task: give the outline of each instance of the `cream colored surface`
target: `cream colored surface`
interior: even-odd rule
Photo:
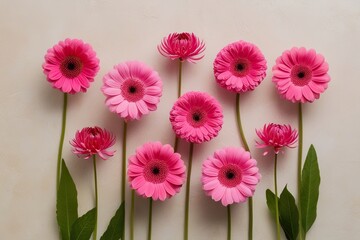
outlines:
[[[42,72],[43,57],[47,49],[66,37],[83,39],[92,44],[101,61],[101,70],[87,93],[74,95],[69,97],[68,121],[65,139],[64,156],[78,188],[79,213],[83,214],[94,205],[92,164],[73,155],[68,144],[77,129],[87,126],[100,125],[117,134],[116,156],[106,161],[99,161],[98,168],[100,201],[98,235],[102,234],[119,203],[120,195],[120,170],[122,121],[108,111],[104,104],[104,97],[100,91],[102,76],[116,64],[128,60],[141,60],[158,71],[164,83],[163,96],[158,110],[129,126],[128,154],[133,154],[136,147],[147,141],[159,140],[165,143],[173,143],[173,135],[168,118],[169,111],[175,101],[177,81],[177,64],[162,57],[156,48],[163,36],[176,31],[194,32],[206,42],[205,58],[196,64],[184,64],[183,91],[198,90],[209,92],[219,100],[224,107],[225,123],[217,139],[195,147],[190,203],[190,240],[226,239],[226,209],[205,196],[201,189],[200,178],[201,162],[216,149],[226,146],[237,146],[241,143],[236,130],[234,110],[235,96],[218,87],[213,78],[212,63],[218,51],[227,44],[242,39],[258,44],[268,61],[268,76],[256,90],[242,97],[242,117],[246,135],[254,155],[258,160],[263,178],[257,189],[254,199],[254,240],[275,239],[275,228],[265,204],[265,190],[273,187],[271,158],[262,156],[260,150],[254,149],[255,129],[268,122],[290,123],[297,127],[296,105],[282,100],[271,82],[271,67],[283,50],[296,46],[314,48],[325,56],[330,66],[331,83],[321,99],[304,107],[304,147],[306,151],[312,142],[317,149],[322,178],[317,220],[308,234],[308,239],[347,240],[359,239],[360,211],[360,192],[358,187],[360,166],[358,150],[360,131],[359,124],[360,2],[356,0],[333,1],[327,0],[309,1],[305,0],[231,1],[170,1],[162,0],[140,1],[92,0],[32,1],[0,0],[0,67],[1,71],[0,106],[1,145],[0,164],[0,239],[58,239],[55,215],[55,186],[56,160],[61,120],[62,94],[49,86]],[[183,192],[164,203],[155,202],[153,220],[153,240],[182,240],[184,196]],[[296,192],[296,150],[288,150],[279,159],[279,189],[287,186],[292,192]],[[247,239],[247,204],[233,205],[233,239]],[[145,239],[147,228],[147,200],[136,198],[136,239]],[[188,156],[188,144],[181,142],[180,151],[186,161]]]

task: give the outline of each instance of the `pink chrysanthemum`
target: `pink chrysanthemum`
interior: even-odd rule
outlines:
[[[244,202],[248,197],[252,197],[255,191],[256,186],[260,180],[261,176],[257,167],[257,160],[250,158],[250,153],[241,148],[236,148],[228,147],[217,151],[205,161],[202,166],[202,177],[201,177],[203,188],[207,195],[211,196],[214,201],[221,201],[222,205],[226,206],[229,204]]]
[[[80,157],[87,159],[94,155],[98,154],[101,159],[105,160],[109,158],[109,157],[113,156],[115,151],[109,150],[110,147],[114,145],[115,141],[115,136],[105,129],[98,127],[86,127],[81,130],[76,132],[75,138],[69,143],[73,146],[73,153],[77,154],[79,158]]]
[[[266,65],[266,61],[262,53],[258,47],[251,43],[243,41],[237,41],[226,46],[218,53],[213,63],[214,73],[217,83],[222,87],[230,91],[238,93],[254,90],[261,82],[265,78],[267,66]]]
[[[262,144],[256,141],[256,147],[260,148],[264,148],[269,147],[273,149],[276,154],[278,154],[283,147],[287,147],[292,148],[296,146],[297,145],[295,145],[297,141],[298,133],[295,129],[292,129],[290,125],[283,125],[271,123],[269,124],[265,124],[262,130],[256,130],[258,137],[262,140]],[[264,151],[264,155],[268,154],[268,151]]]
[[[200,143],[208,141],[217,136],[222,127],[223,121],[222,107],[215,98],[206,93],[200,92],[188,92],[180,97],[175,103],[170,113],[170,119],[173,129],[177,136],[192,143]]]
[[[45,62],[42,66],[47,79],[52,85],[55,88],[65,93],[70,93],[72,94],[80,92],[86,92],[97,73],[99,69],[99,59],[97,58],[95,53],[90,45],[78,39],[66,39],[60,42],[48,50],[45,56]]]
[[[202,41],[192,33],[188,33],[184,32],[185,33],[174,33],[170,34],[166,37],[164,37],[160,45],[157,47],[160,54],[173,60],[178,59],[181,61],[188,61],[194,63],[204,57],[202,54],[205,49],[205,45],[203,41]]]
[[[320,94],[324,92],[327,88],[330,77],[328,74],[328,65],[324,58],[321,54],[317,54],[314,49],[307,50],[304,48],[295,48],[295,47],[290,50],[285,51],[281,56],[276,59],[276,64],[273,68],[273,76],[272,80],[276,85],[280,94],[286,99],[293,102],[299,102],[303,103],[308,102],[312,102],[320,97]]]
[[[111,112],[117,113],[120,117],[129,120],[139,119],[144,115],[148,114],[151,111],[155,111],[162,95],[162,83],[158,73],[143,63],[136,61],[129,61],[117,65],[103,77],[103,86],[101,89],[106,97],[106,104],[109,108]]]
[[[180,191],[181,187],[185,181],[185,166],[180,154],[174,152],[173,148],[169,144],[163,145],[159,142],[150,142],[141,146],[136,149],[136,154],[129,158],[128,174],[131,187],[140,195],[146,197],[150,197],[154,200],[158,199],[162,201],[173,196]]]

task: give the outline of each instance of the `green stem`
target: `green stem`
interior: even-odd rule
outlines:
[[[227,228],[227,240],[231,240],[231,205],[228,205],[227,208],[227,219],[228,223]]]
[[[149,209],[148,224],[148,235],[147,239],[150,240],[151,240],[152,230],[152,210],[153,200],[151,196],[149,199]]]
[[[126,173],[126,157],[127,139],[127,123],[128,122],[124,121],[123,126],[123,132],[122,156],[122,166],[121,185],[121,203],[125,205],[125,191]],[[121,239],[125,239],[125,228],[123,225],[123,234]],[[124,224],[125,226],[125,222],[124,220]],[[124,215],[125,217],[125,214]]]
[[[277,181],[277,158],[278,154],[275,154],[274,167],[274,177],[275,195],[275,206],[276,220],[276,224],[277,240],[280,240],[280,230],[279,213],[278,198]]]
[[[238,130],[243,144],[246,151],[250,152],[250,150],[247,142],[245,136],[242,125],[241,121],[240,108],[240,96],[239,92],[236,96],[236,117]],[[251,196],[248,200],[249,209],[248,214],[249,215],[248,218],[249,225],[248,226],[248,239],[251,240],[253,239],[253,200]]]
[[[177,95],[178,99],[181,95],[182,81],[182,62],[179,58],[179,65],[178,82],[178,90]],[[174,151],[177,152],[179,140],[179,139],[175,134],[174,147]]]
[[[179,66],[178,81],[178,99],[181,95],[181,91],[182,81],[182,62],[183,61],[179,60]]]
[[[300,240],[306,239],[305,238],[305,232],[303,231],[302,224],[301,204],[300,198],[301,194],[301,179],[302,161],[303,141],[303,124],[302,109],[302,105],[300,102],[298,105],[298,131],[299,135],[298,142],[298,168],[297,179],[298,197],[297,195],[298,200],[299,220],[299,236]]]
[[[94,230],[93,235],[93,239],[96,240],[97,236],[97,231],[98,209],[98,194],[97,179],[96,162],[96,155],[93,155],[93,160],[94,176],[95,192],[95,199],[96,213],[96,217]]]
[[[64,93],[63,98],[63,104],[62,119],[62,123],[60,141],[58,150],[57,169],[57,174],[56,185],[56,189],[58,189],[60,181],[61,171],[61,163],[63,146],[65,133],[66,125],[67,107],[67,93]]]
[[[186,193],[185,206],[185,210],[184,229],[184,240],[188,240],[188,231],[189,213],[189,202],[190,184],[191,176],[192,162],[194,146],[194,143],[190,143],[189,159],[187,175],[186,186]]]
[[[135,214],[134,216],[135,212],[135,192],[133,189],[131,192],[131,200],[130,217],[130,239],[133,240],[134,240],[134,224]]]

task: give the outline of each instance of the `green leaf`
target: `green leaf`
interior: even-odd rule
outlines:
[[[279,213],[281,225],[285,233],[287,239],[290,240],[296,240],[299,232],[299,215],[297,207],[295,203],[295,199],[292,194],[288,191],[288,190],[286,185],[280,196],[279,203]]]
[[[94,208],[90,210],[85,214],[77,219],[74,223],[72,227],[71,234],[71,240],[89,240],[94,230],[96,222],[96,208]]]
[[[267,189],[266,192],[267,205],[270,211],[272,216],[275,218],[276,218],[275,201],[275,194],[269,189]]]
[[[77,220],[78,216],[77,190],[74,182],[66,166],[64,159],[62,159],[62,168],[58,192],[57,197],[57,206],[56,204],[57,212],[57,219],[61,234],[63,240],[70,240],[70,233],[73,223]]]
[[[100,239],[101,240],[118,240],[122,237],[124,229],[125,219],[125,202],[122,202],[120,206],[113,217],[112,218],[106,230]]]
[[[305,232],[305,233],[310,229],[316,218],[317,204],[319,195],[320,177],[320,173],[319,168],[316,151],[313,145],[311,145],[308,151],[302,172],[301,189],[301,194],[300,198],[302,218],[302,226]]]

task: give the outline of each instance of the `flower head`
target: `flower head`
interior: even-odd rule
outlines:
[[[297,143],[298,132],[294,129],[292,129],[290,125],[283,125],[271,123],[269,124],[265,124],[262,130],[256,130],[258,137],[262,140],[262,144],[256,141],[256,147],[260,148],[264,148],[268,147],[273,148],[274,151],[277,155],[283,147],[287,147],[291,148],[295,147],[296,141]],[[267,150],[264,154],[264,155],[269,154]]]
[[[238,93],[254,90],[261,82],[265,78],[267,66],[266,65],[266,61],[262,53],[258,47],[251,43],[243,41],[237,41],[226,46],[218,53],[214,61],[213,67],[214,69],[214,73],[217,83],[222,87],[230,91]]]
[[[208,141],[217,136],[222,127],[223,121],[223,117],[221,105],[219,104],[217,100],[208,94],[203,92],[188,92],[180,97],[175,103],[170,113],[170,119],[172,127],[176,134],[179,137],[193,143],[200,143]]]
[[[203,41],[196,37],[194,33],[189,33],[183,32],[185,33],[174,33],[170,34],[166,37],[164,37],[160,45],[157,47],[160,54],[171,59],[171,60],[178,59],[181,61],[188,61],[194,63],[204,57],[202,54],[205,49],[205,45]]]
[[[158,73],[143,63],[136,61],[129,61],[117,65],[109,72],[104,76],[103,81],[102,91],[106,97],[106,104],[111,112],[117,113],[122,118],[126,120],[133,120],[135,119],[139,120],[142,116],[147,114],[151,111],[155,111],[162,95],[162,83]]]
[[[110,147],[114,145],[115,141],[115,137],[108,131],[99,127],[86,127],[81,130],[76,132],[75,138],[69,143],[73,146],[73,153],[78,155],[80,157],[87,159],[94,155],[98,154],[101,159],[105,160],[109,158],[109,157],[113,156],[115,151],[109,150]]]
[[[173,196],[180,191],[181,187],[185,181],[185,166],[180,154],[174,152],[173,148],[169,144],[163,145],[159,142],[150,142],[141,146],[136,149],[136,154],[129,158],[128,174],[131,187],[140,195],[146,197],[152,197],[153,200],[160,200],[162,201]]]
[[[281,56],[277,58],[276,63],[272,70],[273,72],[273,76],[272,80],[275,84],[280,94],[286,99],[293,102],[299,102],[303,103],[308,102],[312,102],[320,97],[320,94],[324,92],[328,86],[328,82],[330,81],[330,77],[328,74],[328,65],[324,58],[321,54],[317,54],[314,49],[307,50],[304,48],[295,48],[295,47],[290,50],[285,51]]]
[[[260,180],[261,176],[257,167],[257,160],[250,158],[250,153],[241,148],[236,148],[228,147],[216,151],[213,156],[208,157],[204,162],[202,166],[202,177],[201,177],[203,188],[207,195],[211,196],[214,201],[221,201],[222,205],[226,206],[234,203],[245,202],[248,197],[252,197],[255,191],[256,186]]]
[[[47,79],[52,85],[55,88],[65,93],[70,93],[72,94],[80,92],[86,92],[98,71],[99,69],[99,59],[97,58],[95,53],[90,45],[78,39],[66,39],[60,42],[48,50],[45,56],[45,63],[42,64],[44,74],[46,75]]]

